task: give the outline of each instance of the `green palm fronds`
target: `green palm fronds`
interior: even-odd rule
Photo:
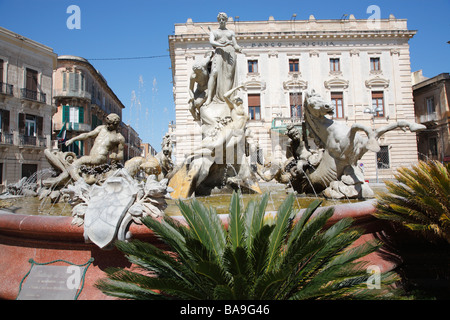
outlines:
[[[437,161],[420,161],[417,165],[411,168],[404,167],[399,169],[395,176],[397,183],[387,181],[386,185],[388,189],[388,193],[380,194],[377,198],[377,212],[376,216],[380,218],[390,220],[409,229],[422,232],[425,236],[430,237],[437,236],[450,242],[450,164],[445,165]]]
[[[178,205],[187,225],[167,216],[160,221],[147,217],[141,221],[170,247],[170,251],[158,248],[151,244],[135,240],[128,242],[118,242],[117,246],[139,270],[112,269],[107,271],[109,277],[98,282],[97,286],[108,295],[129,299],[237,299],[241,300],[310,299],[341,299],[381,297],[387,290],[367,290],[367,282],[370,275],[361,259],[378,248],[378,244],[366,244],[356,247],[352,245],[362,234],[352,227],[352,219],[343,219],[329,228],[325,228],[326,221],[333,215],[334,208],[318,210],[321,203],[318,199],[312,203],[298,220],[293,209],[294,195],[290,194],[279,208],[273,221],[269,223],[265,217],[269,194],[249,203],[246,208],[242,208],[240,194],[234,193],[231,198],[227,228],[220,220],[214,209],[206,207],[195,199],[188,203],[179,200]],[[391,274],[382,274],[382,283],[395,280]]]

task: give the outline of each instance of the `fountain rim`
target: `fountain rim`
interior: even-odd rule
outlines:
[[[15,214],[0,210],[0,235],[11,236],[19,236],[24,240],[27,238],[51,241],[78,242],[84,242],[83,232],[85,227],[73,225],[71,216],[46,216],[19,214]],[[351,218],[356,221],[364,221],[368,219],[374,219],[373,214],[375,211],[375,200],[366,200],[361,202],[347,203],[319,207],[315,214],[334,206],[334,215],[328,220],[327,225],[331,225],[344,218]],[[152,242],[159,242],[152,231],[142,224],[131,223],[129,230],[134,238],[138,239],[143,238],[149,239]],[[227,226],[229,214],[219,214],[219,218],[225,226]],[[182,223],[187,223],[182,216],[170,216]],[[294,221],[298,220],[306,209],[299,210],[294,219]],[[276,211],[267,211],[265,216],[276,213]]]

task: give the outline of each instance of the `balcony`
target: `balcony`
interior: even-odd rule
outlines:
[[[419,116],[419,122],[421,123],[425,123],[429,122],[436,121],[438,120],[437,115],[436,113],[426,113],[428,114],[423,114]]]
[[[90,101],[91,99],[91,93],[87,91],[81,90],[76,90],[78,91],[72,90],[56,90],[54,97],[57,98],[65,98],[69,97],[70,98],[75,98],[84,99]]]
[[[12,145],[13,143],[13,136],[12,134],[4,133],[0,133],[0,144]]]
[[[68,131],[78,131],[87,132],[91,131],[91,126],[90,124],[80,123],[67,122],[65,123],[54,123],[53,126],[53,131],[60,131],[65,125],[65,129]]]
[[[46,138],[44,137],[29,136],[23,135],[19,135],[19,146],[24,147],[34,147],[45,148],[47,144],[46,142]]]
[[[31,90],[24,88],[23,88],[20,90],[21,94],[21,98],[24,99],[35,101],[43,103],[46,103],[46,94],[44,93],[39,92]]]
[[[8,95],[12,96],[13,94],[13,85],[6,83],[0,82],[0,94]]]

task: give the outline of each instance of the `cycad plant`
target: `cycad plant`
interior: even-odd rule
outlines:
[[[424,234],[427,238],[432,239],[438,237],[450,242],[450,163],[445,165],[437,161],[420,161],[417,165],[410,168],[403,167],[397,170],[395,177],[398,182],[386,182],[388,193],[379,194],[377,201],[377,217],[387,219],[403,226],[411,230],[419,231]]]
[[[208,208],[194,198],[190,203],[179,201],[178,205],[187,225],[167,216],[160,221],[147,217],[142,222],[155,233],[171,249],[165,250],[137,240],[117,243],[117,247],[126,254],[129,261],[139,266],[139,270],[110,269],[107,277],[96,284],[105,294],[127,299],[187,299],[192,300],[227,299],[253,300],[300,299],[343,299],[380,297],[387,290],[368,290],[366,281],[370,276],[360,259],[378,248],[375,244],[365,244],[357,247],[351,246],[362,233],[351,227],[352,219],[343,219],[325,230],[325,224],[334,212],[333,208],[316,210],[322,202],[318,200],[314,201],[299,219],[294,219],[293,203],[294,195],[289,195],[279,208],[276,217],[269,224],[265,218],[268,193],[251,202],[243,210],[239,193],[233,193],[231,200],[227,227],[223,224],[213,208]],[[394,278],[387,274],[381,274],[382,281]]]

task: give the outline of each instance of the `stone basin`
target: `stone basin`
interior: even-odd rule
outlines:
[[[72,216],[34,215],[18,214],[0,210],[0,284],[0,299],[12,300],[17,298],[21,282],[29,271],[31,266],[30,259],[32,259],[37,263],[46,263],[59,260],[51,265],[68,266],[64,261],[79,265],[85,264],[93,258],[92,264],[88,267],[85,277],[85,282],[77,299],[81,300],[92,300],[113,299],[104,294],[93,285],[97,280],[106,276],[104,272],[106,268],[111,267],[131,268],[133,267],[118,249],[103,250],[91,243],[85,243],[83,235],[83,228],[72,225]],[[350,217],[355,220],[354,224],[366,231],[356,244],[376,239],[383,230],[383,224],[371,215],[375,210],[373,201],[368,200],[354,203],[333,204],[335,212],[329,223],[330,225],[345,217]],[[138,239],[146,241],[163,248],[164,246],[149,229],[142,225],[131,224],[130,229],[133,239]],[[370,263],[379,266],[381,270],[392,270],[396,265],[384,259],[378,252],[366,257]],[[224,224],[227,224],[227,214],[218,213]],[[177,216],[176,212],[172,214],[178,219],[183,220],[182,216]],[[301,209],[297,216],[301,216],[303,209]],[[268,212],[270,211],[269,203]]]

